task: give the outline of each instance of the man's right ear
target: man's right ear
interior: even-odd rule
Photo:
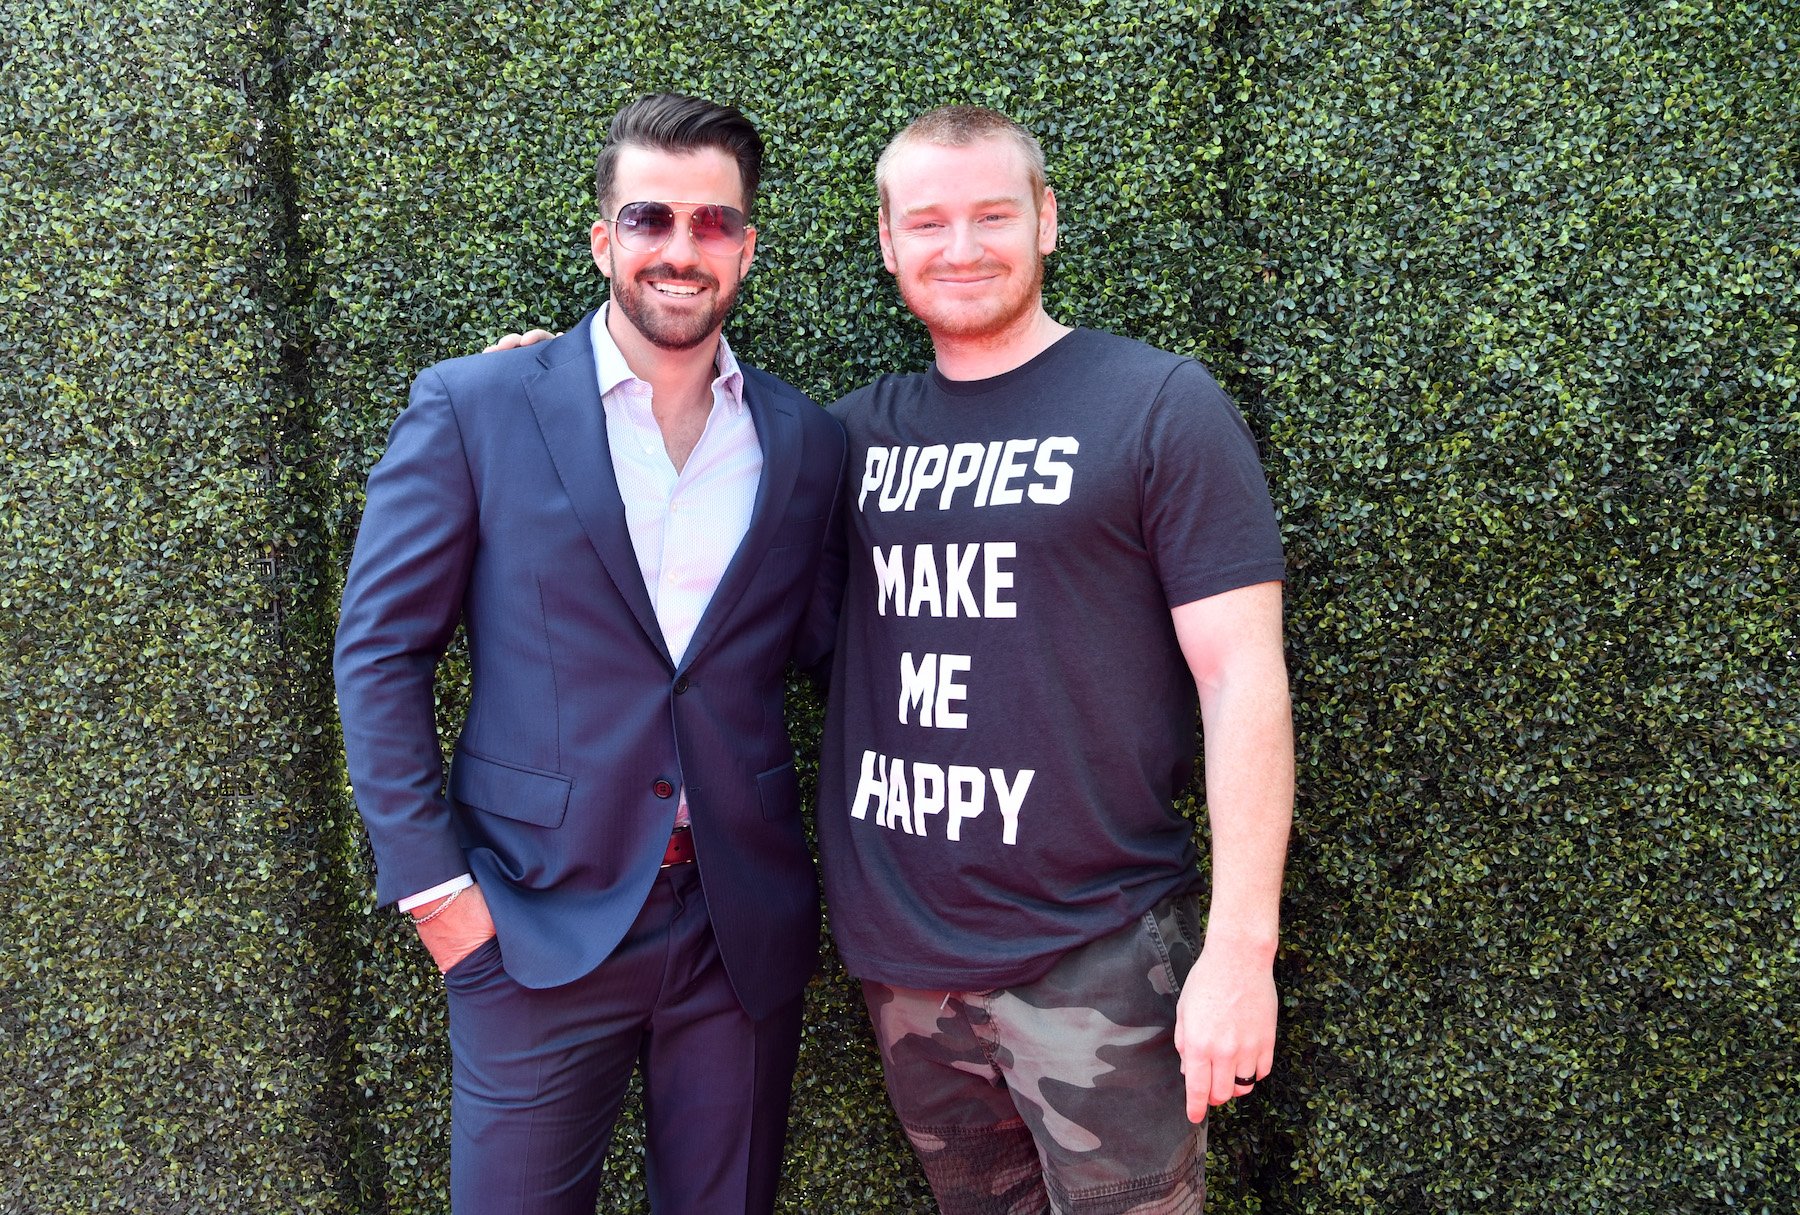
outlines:
[[[878,211],[878,238],[885,267],[891,273],[897,273],[897,264],[893,251],[893,247],[886,206],[881,206]]]
[[[594,222],[590,230],[590,248],[594,262],[604,276],[611,278],[610,235],[610,228],[604,220]]]

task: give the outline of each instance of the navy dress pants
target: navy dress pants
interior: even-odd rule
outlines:
[[[648,1183],[654,1215],[762,1215],[773,1210],[801,1023],[801,999],[757,1022],[740,1008],[719,956],[695,864],[662,870],[627,937],[597,970],[568,986],[538,990],[524,988],[506,976],[499,943],[489,941],[446,973],[453,1066],[451,1192],[454,1215],[593,1215],[607,1145],[633,1068],[643,1068]]]

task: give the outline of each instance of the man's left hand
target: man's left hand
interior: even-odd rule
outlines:
[[[534,328],[522,334],[509,332],[484,348],[483,353],[488,353],[530,346],[558,335],[542,328]]]
[[[1187,1116],[1192,1123],[1203,1122],[1209,1108],[1250,1092],[1254,1084],[1238,1084],[1239,1079],[1255,1081],[1266,1077],[1272,1068],[1277,1014],[1277,999],[1271,963],[1263,951],[1252,949],[1238,950],[1208,943],[1188,976],[1179,998],[1175,1036],[1186,1084]]]

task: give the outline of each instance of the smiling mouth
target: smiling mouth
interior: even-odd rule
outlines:
[[[651,288],[658,293],[667,297],[680,299],[691,298],[699,293],[701,288],[697,285],[691,284],[658,282],[650,284]]]

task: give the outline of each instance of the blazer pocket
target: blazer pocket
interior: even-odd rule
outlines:
[[[455,754],[450,778],[449,795],[458,803],[509,819],[546,828],[559,828],[565,818],[572,781],[562,775],[520,767],[481,757],[459,747]]]
[[[799,784],[795,763],[789,762],[759,774],[756,779],[761,805],[762,814],[765,820],[777,821],[798,815],[799,806]]]

